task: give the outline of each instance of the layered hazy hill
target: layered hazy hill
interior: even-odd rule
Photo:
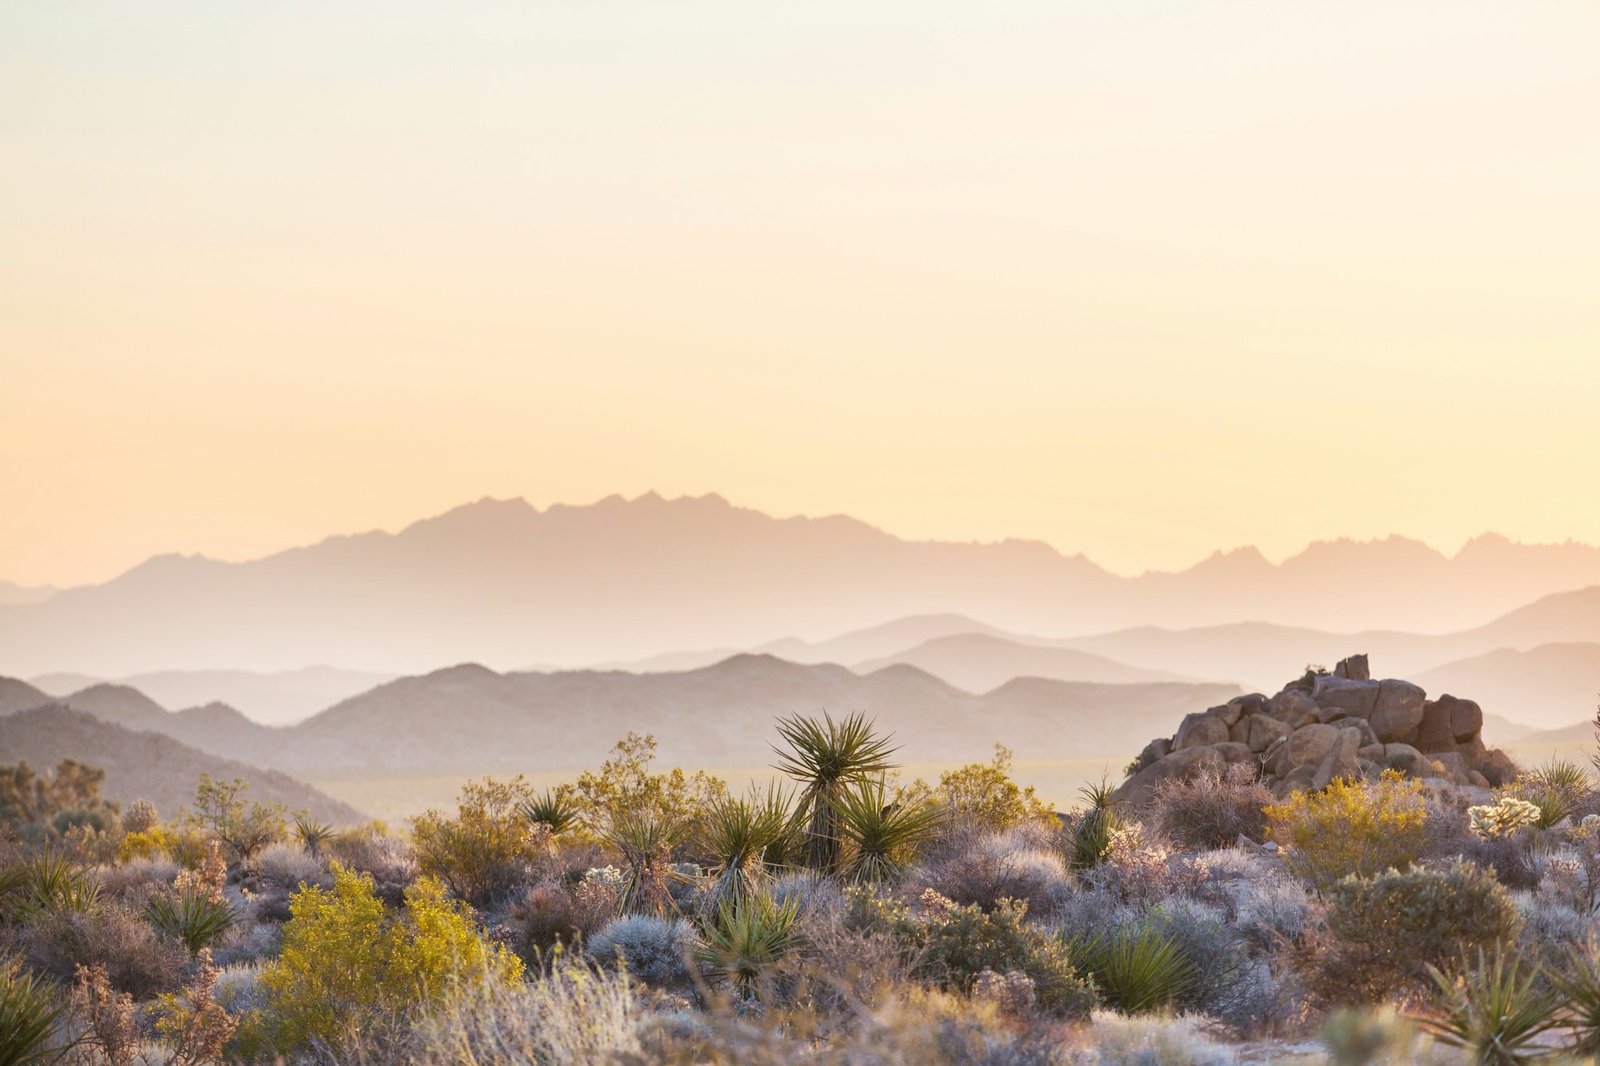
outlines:
[[[103,720],[88,712],[63,705],[49,703],[0,717],[0,758],[8,764],[24,760],[39,770],[56,766],[62,759],[73,759],[105,770],[102,794],[124,805],[135,799],[150,799],[166,817],[192,802],[197,782],[203,772],[222,780],[245,779],[252,799],[310,811],[315,818],[336,825],[354,825],[366,820],[360,812],[284,774],[201,752],[159,732],[134,730]]]
[[[618,671],[496,672],[472,663],[393,681],[347,700],[294,727],[269,728],[249,721],[219,704],[173,713],[126,686],[99,685],[67,697],[69,707],[115,725],[161,732],[212,754],[308,776],[568,770],[597,764],[614,742],[631,730],[655,734],[664,762],[706,766],[761,766],[770,762],[774,719],[780,715],[865,712],[899,735],[907,762],[964,761],[982,757],[999,741],[1034,759],[1106,759],[1118,767],[1180,714],[1224,701],[1239,690],[1229,685],[1158,682],[1115,685],[1020,678],[976,696],[913,667],[899,664],[862,674],[833,664],[798,664],[763,655],[740,655],[708,667],[675,673],[635,674]]]
[[[69,673],[48,674],[30,678],[31,685],[53,696],[66,697],[98,685],[113,684],[133,689],[165,708],[182,708],[218,703],[230,706],[255,721],[268,724],[288,724],[310,716],[339,701],[393,679],[393,674],[345,670],[324,666],[316,666],[294,671],[264,672],[233,670],[167,671],[137,674],[114,679]]]
[[[197,557],[160,556],[103,585],[61,591],[39,602],[0,604],[0,672],[27,676],[62,670],[113,678],[151,670],[292,670],[322,662],[379,673],[408,673],[453,661],[482,661],[501,668],[642,658],[675,648],[747,649],[792,636],[805,641],[899,617],[960,613],[1013,633],[1086,634],[1143,625],[1183,628],[1252,621],[1338,632],[1372,629],[1442,633],[1481,623],[1546,594],[1600,583],[1600,550],[1580,545],[1524,546],[1493,536],[1479,537],[1451,558],[1404,538],[1319,543],[1276,565],[1250,548],[1219,554],[1185,571],[1124,578],[1038,542],[952,543],[904,541],[849,517],[774,518],[713,496],[668,500],[652,495],[539,510],[520,500],[477,502],[391,533],[336,537],[254,561],[233,564]],[[1126,664],[1196,676],[1220,676],[1177,661],[1157,664],[1109,654]],[[907,643],[845,658],[849,662],[891,655]]]

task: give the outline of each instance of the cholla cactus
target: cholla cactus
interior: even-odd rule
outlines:
[[[147,800],[140,799],[132,802],[122,816],[121,820],[123,829],[128,833],[146,833],[159,823],[158,809]]]
[[[1485,839],[1494,839],[1506,837],[1520,830],[1537,824],[1541,812],[1538,806],[1528,801],[1509,796],[1502,796],[1497,803],[1490,805],[1472,806],[1468,811],[1471,831]]]

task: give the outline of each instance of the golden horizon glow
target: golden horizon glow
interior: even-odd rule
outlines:
[[[847,513],[909,539],[1040,539],[1121,573],[1184,567],[1216,550],[1252,544],[1276,560],[1318,539],[1404,534],[1448,550],[1486,530],[1524,541],[1600,540],[1600,510],[1588,490],[1600,444],[1600,144],[1587,132],[1600,99],[1594,5],[1468,2],[1335,8],[1233,2],[580,5],[13,8],[0,20],[0,491],[0,579],[67,585],[106,579],[161,551],[250,558],[340,532],[392,528],[486,495],[549,503],[712,492],[775,515]]]

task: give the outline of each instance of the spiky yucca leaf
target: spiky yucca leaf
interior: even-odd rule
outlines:
[[[331,826],[317,821],[305,813],[294,818],[295,833],[303,848],[307,853],[315,857],[320,855],[324,845],[335,838],[336,834]]]
[[[769,848],[782,841],[788,831],[790,819],[790,800],[780,787],[770,784],[764,793],[752,788],[744,798],[723,797],[714,802],[703,818],[700,828],[702,849],[712,860],[719,871],[713,886],[713,899],[716,906],[728,901],[737,902],[748,893],[762,872]]]
[[[1559,997],[1542,983],[1538,967],[1523,964],[1506,947],[1498,946],[1489,954],[1478,948],[1475,967],[1459,966],[1450,974],[1430,965],[1427,970],[1442,996],[1439,1013],[1418,1017],[1422,1025],[1440,1042],[1471,1051],[1477,1062],[1492,1066],[1515,1066],[1549,1054],[1551,1049],[1538,1043],[1539,1036],[1559,1025]]]
[[[652,813],[626,811],[613,818],[605,834],[605,842],[620,854],[624,868],[624,879],[619,895],[619,906],[624,913],[643,913],[659,915],[676,910],[670,891],[670,882],[678,876],[671,868],[671,851],[685,837],[685,827],[680,823],[663,819]]]
[[[1113,834],[1118,824],[1118,819],[1112,799],[1113,790],[1107,781],[1102,780],[1098,785],[1086,785],[1079,791],[1087,803],[1086,809],[1068,824],[1062,850],[1070,868],[1077,871],[1089,869],[1105,861],[1111,850]]]
[[[1127,1014],[1149,1013],[1166,1009],[1195,988],[1199,976],[1193,962],[1173,938],[1146,927],[1125,926],[1092,938],[1079,938],[1068,942],[1068,954],[1075,968],[1093,977],[1097,988],[1108,1003]]]
[[[6,912],[16,920],[26,922],[46,914],[67,913],[85,913],[98,907],[101,888],[99,881],[93,870],[79,866],[61,852],[47,846],[43,851],[25,859],[14,867],[7,879],[12,886],[1,901]]]
[[[724,902],[712,917],[702,923],[703,943],[697,952],[697,959],[710,975],[729,980],[740,993],[746,995],[761,993],[768,989],[776,968],[798,943],[794,929],[798,916],[798,900],[792,899],[780,905],[768,894],[755,891],[738,903]]]
[[[33,1066],[54,1060],[59,1053],[51,1054],[49,1044],[63,1009],[49,987],[21,968],[20,963],[12,962],[0,967],[0,1066]]]
[[[857,883],[872,883],[897,878],[919,848],[933,836],[944,812],[932,802],[911,799],[902,794],[891,799],[885,783],[882,779],[863,783],[841,794],[836,805],[840,834],[846,845],[842,860],[842,872]]]
[[[774,748],[779,757],[776,768],[802,785],[795,810],[796,825],[802,827],[805,837],[803,848],[805,861],[814,868],[827,872],[837,871],[841,851],[837,807],[842,792],[849,786],[883,775],[895,767],[890,758],[897,749],[890,737],[880,737],[874,731],[873,722],[858,712],[836,722],[825,711],[821,720],[796,715],[778,720],[777,727],[789,750]]]
[[[163,893],[153,896],[147,905],[147,917],[156,928],[184,943],[192,955],[224,936],[237,921],[237,913],[228,903],[218,900],[203,892],[184,891],[175,893]]]
[[[1580,1055],[1600,1056],[1600,944],[1592,938],[1569,949],[1558,972],[1552,975],[1552,984],[1566,1001],[1574,1040],[1572,1050]]]
[[[577,826],[581,819],[581,811],[575,800],[563,789],[547,789],[520,804],[521,813],[532,823],[541,824],[548,828],[552,836],[557,836]]]

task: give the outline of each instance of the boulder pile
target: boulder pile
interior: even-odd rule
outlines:
[[[1294,791],[1321,790],[1336,778],[1374,777],[1387,768],[1440,785],[1485,788],[1510,782],[1518,770],[1503,751],[1488,749],[1480,737],[1484,717],[1478,703],[1444,694],[1431,701],[1421,687],[1401,679],[1372,680],[1365,654],[1341,660],[1331,673],[1309,672],[1270,697],[1257,693],[1236,697],[1226,704],[1185,716],[1174,736],[1151,741],[1135,765],[1139,768],[1117,792],[1120,799],[1137,803],[1149,797],[1161,781],[1190,778],[1207,771],[1220,773],[1230,763],[1251,766],[1257,778],[1280,798]]]

